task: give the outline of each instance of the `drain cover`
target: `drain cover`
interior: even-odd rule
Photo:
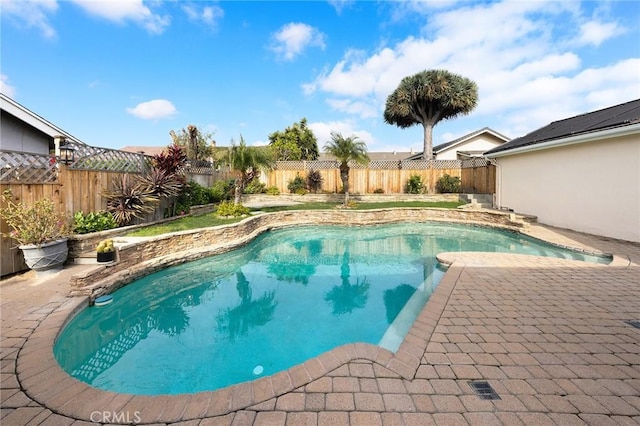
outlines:
[[[636,328],[639,328],[640,330],[640,320],[628,320],[624,322]]]
[[[484,381],[468,381],[469,385],[479,398],[485,400],[492,400],[501,399],[495,391],[488,382]]]

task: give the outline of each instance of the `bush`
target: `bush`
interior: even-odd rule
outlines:
[[[291,194],[292,193],[298,194],[300,190],[302,190],[306,191],[306,185],[305,181],[301,176],[297,175],[296,176],[296,177],[288,182],[288,183],[287,187]]]
[[[420,175],[411,175],[407,181],[405,188],[405,192],[411,194],[419,194],[424,192],[424,186]]]
[[[244,189],[243,193],[248,194],[256,194],[265,193],[266,191],[266,185],[258,180],[259,179],[253,179]]]
[[[218,202],[231,199],[233,196],[234,186],[235,180],[231,179],[229,180],[219,180],[214,183],[210,190],[211,194],[212,202]]]
[[[279,195],[280,193],[280,192],[277,186],[272,186],[268,188],[267,187],[266,194],[271,195]]]
[[[220,203],[216,212],[217,215],[223,217],[233,216],[234,217],[239,217],[250,214],[250,209],[240,204],[235,204],[230,201],[224,201]]]
[[[450,176],[446,174],[437,180],[436,187],[437,191],[441,193],[459,193],[461,189],[461,181],[459,177],[455,176]]]
[[[375,194],[383,194],[384,192],[385,191],[381,188],[377,188],[372,192]]]
[[[316,193],[321,190],[323,181],[323,179],[319,171],[310,170],[306,177],[306,188],[311,192]]]
[[[83,234],[102,231],[110,229],[116,228],[118,225],[111,213],[105,211],[95,212],[91,212],[85,215],[82,211],[78,211],[74,215],[73,231],[78,234]]]

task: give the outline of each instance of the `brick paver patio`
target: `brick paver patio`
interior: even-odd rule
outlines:
[[[617,256],[611,265],[603,266],[565,260],[505,254],[443,253],[438,258],[452,265],[396,354],[367,344],[346,345],[288,371],[266,378],[217,391],[190,395],[146,397],[117,394],[93,389],[69,377],[57,367],[51,349],[55,336],[69,314],[82,305],[82,298],[67,298],[69,275],[80,272],[84,265],[71,266],[46,280],[30,274],[1,281],[1,420],[3,425],[75,425],[99,423],[183,424],[190,425],[518,425],[640,424],[640,330],[625,321],[640,321],[640,245],[534,225],[530,233],[558,243],[613,253]],[[480,399],[468,382],[487,381],[500,399]]]

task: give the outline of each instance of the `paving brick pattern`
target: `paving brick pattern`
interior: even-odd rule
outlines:
[[[82,307],[83,299],[67,298],[69,274],[78,273],[83,266],[74,266],[46,279],[27,274],[0,283],[2,319],[0,350],[0,419],[3,425],[171,424],[192,425],[629,425],[640,424],[640,331],[624,321],[640,319],[640,245],[612,240],[534,225],[529,232],[553,242],[615,253],[617,258],[608,267],[563,260],[500,254],[443,253],[439,258],[452,265],[396,354],[365,344],[346,345],[286,372],[240,386],[192,395],[144,397],[98,391],[74,380],[57,368],[51,350],[52,341],[70,313]],[[483,400],[475,394],[468,381],[488,381],[501,399]]]

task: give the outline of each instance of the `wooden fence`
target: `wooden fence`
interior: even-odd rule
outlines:
[[[416,161],[398,162],[376,162],[365,168],[354,166],[349,173],[349,183],[350,193],[367,194],[381,191],[386,194],[404,193],[407,182],[412,175],[419,175],[427,193],[436,193],[436,184],[442,176],[447,175],[461,178],[462,193],[495,193],[495,167],[484,160],[478,160],[474,162],[451,161],[433,162]],[[268,172],[265,179],[268,187],[277,187],[281,193],[289,193],[287,186],[296,176],[306,177],[310,170],[318,171],[323,178],[321,190],[327,192],[340,192],[342,187],[339,170],[336,162],[278,162],[275,170]]]
[[[49,169],[45,166],[38,164],[37,172],[39,177],[24,179],[24,173],[19,175],[14,172],[6,175],[0,183],[0,194],[7,190],[11,190],[14,202],[21,202],[31,206],[35,201],[45,198],[51,199],[61,212],[65,213],[70,220],[75,212],[81,211],[87,213],[107,210],[107,200],[101,195],[104,191],[113,189],[113,182],[121,178],[125,173],[138,174],[134,172],[103,170],[78,169],[68,168],[61,165]],[[26,269],[21,251],[17,247],[16,241],[2,236],[0,240],[0,276],[6,275],[21,271]],[[187,172],[187,180],[195,181],[204,186],[211,186],[217,180],[230,178],[231,172],[225,171],[198,171]],[[156,210],[145,217],[144,221],[157,220],[163,218],[166,205],[160,205]],[[11,230],[4,220],[0,220],[0,232],[7,233]],[[34,170],[33,166],[29,168],[14,167],[13,170]],[[5,207],[4,201],[0,200],[0,209]]]

